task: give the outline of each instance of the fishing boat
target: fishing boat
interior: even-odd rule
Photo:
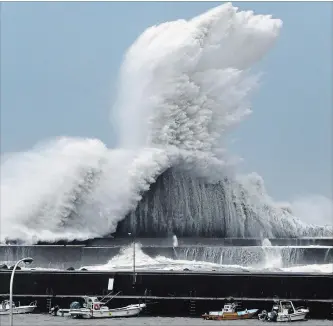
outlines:
[[[307,314],[309,313],[309,309],[304,307],[299,307],[295,308],[292,301],[286,300],[277,300],[273,305],[271,313],[264,310],[258,315],[259,320],[265,321],[280,322],[302,321],[306,319]]]
[[[12,304],[12,313],[15,314],[21,314],[30,313],[34,311],[34,310],[37,306],[37,302],[35,301],[33,302],[32,302],[28,305],[20,305],[20,303],[17,307],[13,301]],[[0,307],[0,315],[9,315],[10,313],[10,302],[9,300],[5,300],[1,302]]]
[[[60,309],[59,305],[50,310],[50,313],[55,316],[68,316],[74,318],[83,318],[87,319],[94,318],[104,318],[127,317],[131,317],[138,316],[141,312],[146,306],[146,304],[133,304],[123,307],[110,309],[106,304],[110,301],[121,292],[121,291],[110,297],[111,293],[113,293],[114,278],[109,278],[107,287],[109,294],[99,300],[97,296],[84,296],[80,298],[84,300],[82,305],[77,301],[72,302],[69,309]],[[135,263],[135,243],[133,240],[133,286],[136,282]]]
[[[236,303],[226,303],[221,311],[211,311],[207,314],[202,315],[202,318],[206,320],[233,320],[248,319],[253,318],[255,314],[260,310],[258,309],[253,309],[247,310],[249,309],[240,310],[238,304]]]
[[[146,306],[145,304],[134,304],[118,308],[111,309],[106,306],[107,302],[100,300],[96,297],[85,296],[81,298],[84,300],[82,307],[78,301],[71,302],[70,309],[60,309],[59,307],[55,307],[51,309],[50,313],[55,316],[60,316],[64,317],[68,316],[74,318],[82,318],[86,319],[97,318],[104,318],[127,317],[131,317],[139,315],[140,313]]]

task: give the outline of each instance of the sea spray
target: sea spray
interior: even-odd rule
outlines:
[[[176,235],[173,235],[173,249],[176,260],[178,257],[176,249],[178,246],[178,239]]]
[[[257,63],[274,44],[283,22],[268,15],[256,15],[249,11],[240,11],[228,3],[212,9],[190,20],[179,20],[165,23],[149,28],[134,42],[125,55],[119,79],[119,92],[113,112],[118,118],[119,140],[118,148],[110,150],[98,139],[62,138],[37,146],[33,150],[22,153],[6,154],[1,157],[1,243],[7,238],[20,239],[26,242],[36,239],[47,241],[82,239],[104,236],[116,231],[120,221],[127,220],[123,227],[126,231],[144,234],[173,234],[235,236],[255,236],[260,233],[267,237],[314,235],[332,235],[332,228],[305,225],[275,203],[265,192],[261,178],[255,174],[243,177],[230,173],[232,163],[224,145],[227,133],[251,113],[250,100],[251,91],[257,87],[258,77],[250,74],[250,67]],[[178,173],[175,188],[155,189],[154,193],[147,195],[158,178],[165,173]],[[185,177],[186,183],[180,183]],[[178,214],[170,215],[170,211]]]
[[[265,262],[263,267],[266,269],[269,268],[279,268],[283,267],[283,262],[282,258],[281,249],[278,247],[273,247],[270,240],[266,238],[262,240],[262,247],[264,251],[265,255]]]
[[[228,264],[202,260],[203,257],[197,256],[197,259],[191,259],[189,256],[186,258],[173,259],[162,256],[157,256],[153,258],[143,252],[141,248],[140,244],[136,244],[136,269],[139,270],[183,270],[186,268],[195,271],[219,271],[250,272],[262,272],[263,266],[255,261],[251,263],[249,259],[242,262],[239,260]],[[121,270],[131,271],[133,267],[133,250],[131,246],[122,249],[119,254],[111,259],[108,263],[101,265],[82,266],[82,268],[90,270],[108,270],[112,271]],[[294,272],[300,272],[331,273],[333,266],[332,262],[331,264],[322,264],[304,265],[283,267],[279,266],[267,266],[266,269],[273,272],[283,271]]]
[[[176,235],[173,235],[173,248],[179,247],[178,246],[178,239]]]

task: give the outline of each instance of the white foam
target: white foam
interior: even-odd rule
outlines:
[[[249,68],[264,56],[274,43],[283,22],[269,16],[255,15],[251,12],[239,12],[229,3],[213,9],[189,21],[181,20],[166,23],[147,29],[127,51],[121,71],[119,96],[113,113],[117,115],[120,138],[119,149],[110,150],[98,139],[61,138],[37,146],[32,151],[4,155],[1,159],[1,242],[7,237],[18,238],[29,243],[37,240],[82,239],[101,236],[114,232],[119,221],[136,206],[142,195],[164,170],[181,163],[211,180],[220,180],[230,162],[223,146],[226,132],[243,120],[251,111],[249,103],[250,91],[256,87],[257,77],[249,75]],[[291,219],[287,226],[295,233],[304,226],[274,204],[258,185],[258,177],[239,178],[234,186],[241,194],[248,188],[247,206],[272,228],[286,228],[282,220]],[[264,207],[270,207],[269,214]]]
[[[136,244],[135,262],[136,270],[169,270],[180,271],[186,269],[194,271],[228,271],[251,272],[279,272],[310,273],[332,273],[333,264],[316,264],[295,266],[286,268],[281,267],[282,265],[281,261],[270,264],[266,261],[263,265],[244,266],[231,264],[227,265],[220,264],[203,261],[171,259],[163,256],[158,256],[153,258],[142,252],[140,244]],[[129,271],[133,270],[133,246],[123,248],[119,254],[111,259],[108,263],[99,265],[80,267],[88,270],[113,271]]]
[[[203,270],[222,269],[229,270],[233,268],[236,269],[244,269],[240,266],[234,265],[223,266],[223,265],[213,263],[196,261],[184,260],[175,260],[162,256],[158,256],[154,258],[147,255],[141,250],[141,244],[136,244],[135,264],[137,270],[182,270],[186,268],[193,270]],[[91,266],[86,266],[80,267],[89,270],[124,270],[128,271],[133,269],[133,247],[131,246],[122,249],[119,255],[112,258],[108,263],[99,265]]]
[[[333,263],[329,263],[331,264],[313,264],[309,265],[295,266],[287,268],[283,268],[282,270],[288,272],[298,272],[303,273],[301,272],[308,273],[319,273],[332,274],[333,272]]]

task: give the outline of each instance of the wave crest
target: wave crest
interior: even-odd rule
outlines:
[[[257,82],[257,76],[251,76],[249,69],[270,49],[278,35],[282,22],[269,16],[255,15],[250,11],[240,12],[230,4],[224,4],[188,21],[180,20],[151,27],[140,36],[127,52],[121,69],[119,94],[114,110],[117,117],[120,138],[118,149],[110,150],[99,140],[62,138],[42,145],[29,152],[3,156],[1,164],[1,217],[2,221],[1,242],[6,237],[22,239],[27,242],[37,240],[81,239],[105,235],[115,231],[119,222],[136,209],[138,203],[160,175],[173,166],[191,172],[191,177],[187,182],[192,185],[204,177],[204,183],[197,185],[198,201],[192,209],[197,214],[185,216],[194,225],[201,218],[197,209],[204,196],[205,183],[224,184],[224,188],[230,188],[227,202],[219,202],[215,196],[216,205],[226,205],[223,216],[209,214],[202,220],[212,229],[223,228],[225,224],[221,219],[229,219],[227,235],[239,234],[252,236],[257,232],[255,225],[275,235],[285,234],[282,230],[287,226],[291,228],[291,234],[332,232],[325,229],[305,226],[284,210],[278,209],[265,193],[259,178],[238,180],[230,176],[228,182],[224,179],[228,165],[232,164],[223,145],[224,136],[229,129],[236,125],[250,113],[249,97]],[[252,223],[246,232],[239,229],[243,218],[259,222]],[[239,215],[238,207],[249,207],[249,215]],[[178,197],[170,205],[179,205],[187,199]],[[185,221],[182,227],[190,225]]]

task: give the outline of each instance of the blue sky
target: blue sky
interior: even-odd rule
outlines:
[[[123,54],[140,33],[151,25],[180,18],[190,18],[219,4],[211,2],[148,2],[142,3],[134,2],[68,3],[64,2],[34,3],[16,3],[2,3],[1,14],[1,152],[27,150],[39,141],[62,135],[89,137],[97,137],[111,147],[115,142],[115,134],[108,119],[115,93],[116,80]],[[230,145],[230,151],[245,158],[240,170],[258,172],[264,179],[269,193],[278,200],[287,200],[299,195],[320,194],[332,198],[332,67],[332,3],[302,2],[236,2],[239,9],[250,9],[261,14],[270,14],[283,20],[284,26],[280,37],[275,47],[258,66],[263,73],[262,85],[253,102],[253,115],[237,129],[232,136],[237,140]]]

